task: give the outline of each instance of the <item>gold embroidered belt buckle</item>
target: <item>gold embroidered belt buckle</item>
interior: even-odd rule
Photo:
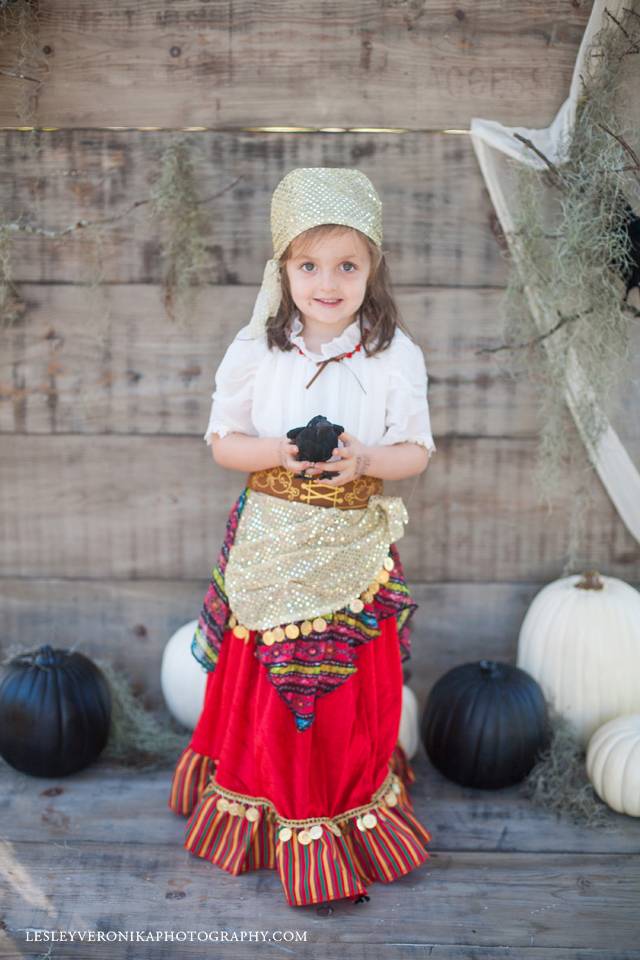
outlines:
[[[367,507],[370,496],[383,494],[383,479],[363,475],[339,487],[322,480],[296,477],[294,473],[280,466],[271,468],[249,473],[247,484],[250,489],[291,501],[295,500],[319,506],[334,507],[341,509],[362,509]]]

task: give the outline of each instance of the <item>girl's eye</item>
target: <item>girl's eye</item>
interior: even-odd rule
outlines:
[[[347,272],[353,272],[357,269],[356,265],[349,261],[347,261],[342,265],[347,266],[354,268],[346,271]],[[311,262],[306,262],[301,265],[301,269],[305,272],[312,272],[305,269],[307,266],[314,267],[314,264]]]

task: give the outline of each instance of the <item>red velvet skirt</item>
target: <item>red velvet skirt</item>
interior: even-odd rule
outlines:
[[[395,545],[397,563],[386,600],[382,590],[368,609],[367,642],[356,641],[356,624],[348,635],[353,658],[340,683],[315,698],[312,722],[302,729],[295,724],[292,708],[259,655],[260,631],[251,631],[248,638],[237,637],[230,627],[211,628],[227,620],[224,590],[224,546],[205,598],[199,623],[200,643],[191,649],[208,671],[204,705],[192,737],[178,761],[171,784],[169,808],[188,818],[184,848],[234,875],[262,868],[277,869],[288,904],[296,906],[367,894],[367,882],[391,882],[427,861],[430,833],[415,816],[407,788],[416,778],[398,739],[402,702],[402,660],[408,656],[407,623],[398,610],[412,613],[416,606],[406,589]],[[225,543],[227,551],[232,544],[242,502],[240,497],[230,515]],[[331,665],[345,662],[334,649],[346,635],[332,637],[330,628],[323,640],[331,651]],[[402,602],[394,615],[388,615],[390,599],[400,591]],[[202,634],[209,636],[212,659],[202,658]],[[289,667],[301,662],[291,657]]]

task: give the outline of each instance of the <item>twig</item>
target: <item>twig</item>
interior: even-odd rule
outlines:
[[[620,61],[624,57],[631,53],[640,53],[640,46],[637,40],[634,40],[632,36],[630,36],[620,22],[605,6],[604,11],[609,18],[614,22],[616,26],[620,29],[631,45],[628,50],[624,50],[620,55]]]
[[[4,230],[10,233],[23,233],[28,235],[44,237],[48,239],[57,239],[83,228],[111,223],[123,218],[137,208],[151,202],[152,197],[136,201],[125,210],[108,217],[95,220],[89,220],[81,219],[60,230],[51,230],[46,228],[15,223],[0,224],[0,231]],[[234,186],[242,178],[242,174],[217,193],[194,202],[195,206],[217,199]]]
[[[478,355],[486,353],[496,353],[505,350],[512,350],[525,349],[543,341],[550,336],[567,323],[575,321],[581,318],[582,314],[578,314],[571,316],[562,316],[560,313],[561,318],[556,325],[549,330],[530,340],[524,343],[513,345],[513,346],[505,344],[494,348],[482,348],[474,352]]]
[[[531,140],[517,133],[513,133],[513,136],[534,152],[548,166],[549,170],[553,175],[555,177],[557,186],[562,186],[562,178],[557,168],[546,156],[541,150],[539,150]]]
[[[203,204],[208,202],[221,196],[236,185],[242,177],[242,175],[240,175],[226,187],[217,193],[211,196],[195,201],[194,204],[195,206]]]
[[[640,46],[637,41],[633,39],[616,17],[605,7],[605,13],[618,27],[629,42],[630,42],[635,53],[640,53]],[[627,51],[621,55],[624,56],[631,51]]]
[[[43,81],[37,78],[34,78],[22,73],[16,73],[2,69],[0,69],[0,75],[6,76],[10,78],[26,80],[31,82],[38,83],[42,83]]]
[[[635,166],[636,175],[640,175],[640,160],[633,149],[622,136],[617,134],[607,127],[607,126],[596,121],[596,125],[606,133],[617,141],[623,149],[631,158]]]

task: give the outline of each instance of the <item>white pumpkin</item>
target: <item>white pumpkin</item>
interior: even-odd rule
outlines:
[[[622,715],[606,723],[597,730],[590,739],[587,751],[586,766],[588,776],[598,796],[615,811],[635,817],[640,817],[640,713]]]
[[[414,693],[407,685],[403,686],[401,719],[398,739],[401,746],[406,754],[409,760],[417,753],[419,739],[418,703]]]
[[[166,705],[170,712],[183,726],[193,730],[199,718],[204,702],[207,674],[191,653],[191,643],[198,621],[193,620],[179,628],[172,636],[164,649],[161,667],[161,686]]]
[[[599,575],[595,570],[581,575],[574,575],[551,582],[537,594],[528,609],[521,627],[518,644],[517,666],[525,670],[538,681],[549,703],[569,722],[583,747],[597,728],[619,715],[640,710],[640,595],[637,590],[619,579]]]

